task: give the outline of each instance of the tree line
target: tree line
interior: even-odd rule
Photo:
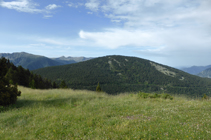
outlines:
[[[0,106],[4,106],[12,104],[14,104],[18,98],[16,97],[21,95],[21,92],[17,90],[17,85],[19,85],[32,88],[35,89],[42,89],[57,88],[58,86],[55,82],[51,82],[51,81],[45,78],[42,78],[40,75],[34,74],[27,69],[27,70],[20,66],[17,67],[7,59],[3,57],[1,58],[0,59]]]

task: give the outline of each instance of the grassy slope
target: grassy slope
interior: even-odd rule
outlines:
[[[35,90],[19,87],[22,92],[22,96],[18,99],[17,104],[11,107],[6,111],[0,113],[0,139],[177,139],[207,139],[211,138],[211,102],[209,101],[192,100],[176,96],[174,100],[154,99],[140,99],[136,94],[132,94],[113,96],[86,91],[60,90],[61,89],[51,90]]]

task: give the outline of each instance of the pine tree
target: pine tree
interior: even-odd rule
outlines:
[[[57,85],[54,81],[53,84],[53,88],[57,88]]]
[[[60,88],[67,88],[67,86],[64,80],[63,80],[60,85]]]
[[[17,90],[17,85],[15,85],[11,86],[8,79],[6,78],[5,77],[6,74],[8,70],[8,66],[10,65],[9,60],[4,59],[6,58],[1,58],[0,61],[0,106],[6,106],[12,104],[14,104],[16,102],[17,98],[17,96],[20,96],[21,92]]]
[[[35,84],[35,80],[33,78],[29,84],[29,87],[33,89],[36,89]]]
[[[101,92],[102,91],[100,86],[99,81],[97,86],[96,89],[97,92]]]

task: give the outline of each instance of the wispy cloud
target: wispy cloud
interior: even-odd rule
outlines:
[[[52,10],[60,7],[62,6],[54,4],[50,4],[47,6],[46,7],[47,10]]]
[[[20,12],[35,13],[41,13],[44,11],[40,9],[35,8],[40,5],[29,0],[17,0],[15,1],[8,2],[2,1],[0,1],[0,6],[10,9],[12,9],[16,10]]]
[[[81,2],[77,3],[74,3],[67,1],[65,2],[63,3],[65,3],[70,7],[77,8],[85,5],[83,4],[85,3],[79,3]]]
[[[87,6],[92,12],[100,12],[104,13],[105,17],[109,18],[113,22],[121,23],[122,27],[108,29],[98,32],[92,32],[83,30],[78,33],[80,37],[85,40],[92,40],[94,45],[114,49],[120,48],[123,46],[134,47],[140,55],[165,57],[167,59],[171,57],[179,57],[183,59],[189,56],[199,56],[204,58],[209,56],[207,52],[211,52],[211,17],[210,19],[211,11],[211,0],[175,0],[171,1],[167,0],[109,0],[102,1],[98,0],[89,0],[88,3],[92,4],[97,3],[96,8],[94,8]],[[202,55],[199,55],[199,51]]]
[[[80,38],[89,40],[93,40],[96,44],[96,46],[100,46],[108,48],[114,49],[118,48],[122,46],[159,46],[163,44],[163,41],[156,39],[157,35],[157,33],[155,32],[146,32],[139,30],[134,30],[116,29],[107,29],[103,32],[90,32],[80,31],[79,34]]]
[[[5,8],[17,10],[18,12],[35,13],[41,13],[45,15],[43,16],[47,18],[52,17],[52,15],[48,15],[52,13],[51,11],[57,8],[62,7],[60,5],[52,4],[47,5],[44,9],[37,8],[39,7],[39,4],[34,2],[31,0],[15,0],[10,2],[6,2],[2,0],[1,2],[0,0],[0,6]]]
[[[85,7],[91,10],[92,11],[98,11],[100,3],[100,1],[96,0],[89,0],[86,4],[85,2]]]

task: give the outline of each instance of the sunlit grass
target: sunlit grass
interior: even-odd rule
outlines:
[[[183,97],[176,97],[172,100],[159,98],[145,99],[141,98],[136,94],[123,94],[116,96],[112,96],[102,93],[97,93],[90,91],[80,91],[56,89],[54,90],[34,90],[22,87],[18,89],[22,91],[22,95],[18,99],[17,104],[0,113],[0,139],[97,139],[150,139],[211,139],[211,100],[195,100]]]

